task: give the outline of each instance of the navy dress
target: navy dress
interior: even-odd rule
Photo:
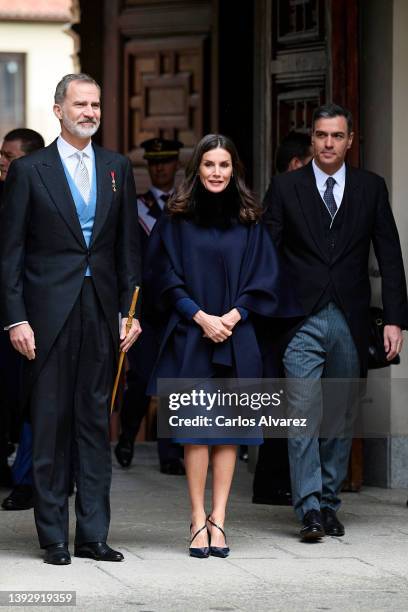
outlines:
[[[265,374],[265,363],[257,333],[268,320],[300,316],[301,310],[282,278],[276,250],[264,226],[260,223],[242,224],[233,213],[226,219],[224,209],[231,210],[221,198],[209,196],[204,206],[213,206],[205,219],[163,215],[156,225],[151,235],[146,258],[145,281],[149,302],[168,314],[168,321],[149,386],[149,393],[157,393],[157,379],[209,379],[220,376],[238,378],[262,378]],[[221,316],[235,307],[249,314],[235,326],[231,337],[219,344],[204,338],[202,330],[178,305],[187,298],[206,313]],[[185,443],[204,444],[258,444],[263,441],[262,437],[243,439],[177,439]],[[269,371],[268,376],[277,375]]]

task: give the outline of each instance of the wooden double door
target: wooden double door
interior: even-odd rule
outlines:
[[[96,13],[94,0],[80,0],[81,22],[77,28],[81,42],[80,62],[83,69],[98,77],[103,83],[103,144],[131,156],[140,188],[144,189],[146,178],[140,143],[153,135],[184,141],[183,160],[188,158],[195,143],[205,132],[216,131],[228,134],[235,140],[246,167],[249,180],[259,193],[264,190],[273,170],[273,159],[277,144],[289,130],[309,130],[313,109],[321,102],[333,100],[350,107],[358,125],[358,0],[201,0],[106,0],[97,4],[103,8]],[[353,164],[358,164],[359,152],[357,138],[351,156]]]
[[[309,130],[314,107],[326,101],[335,101],[352,109],[358,132],[358,10],[359,0],[102,0],[95,11],[95,0],[80,0],[81,22],[76,28],[80,36],[80,62],[83,70],[91,73],[103,83],[103,127],[101,139],[105,146],[123,152],[132,159],[139,191],[145,191],[148,181],[140,142],[151,137],[177,138],[183,142],[182,161],[187,161],[196,142],[208,131],[225,133],[233,138],[246,167],[248,180],[261,197],[274,170],[274,153],[281,139],[291,130]],[[354,489],[361,478],[361,449],[353,451],[358,467],[351,475]],[[352,164],[359,165],[359,143],[357,138],[350,153]]]

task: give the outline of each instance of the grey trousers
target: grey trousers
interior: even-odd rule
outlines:
[[[331,301],[317,313],[309,317],[291,340],[285,352],[283,361],[288,384],[288,410],[292,417],[308,418],[308,432],[304,435],[289,435],[288,445],[294,509],[300,520],[308,510],[328,507],[336,511],[340,506],[339,492],[347,473],[351,442],[350,424],[352,412],[358,397],[356,381],[360,374],[359,357],[347,323],[341,310]],[[337,381],[323,379],[342,379]]]

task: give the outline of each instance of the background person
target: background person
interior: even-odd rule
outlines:
[[[186,176],[175,197],[169,202],[168,213],[158,222],[150,239],[146,267],[146,286],[153,294],[156,304],[169,312],[169,320],[152,379],[253,377],[258,378],[263,375],[263,361],[254,326],[256,317],[274,317],[280,308],[281,316],[290,316],[296,310],[293,305],[281,301],[278,263],[273,245],[261,223],[262,209],[245,185],[242,166],[233,142],[224,136],[211,134],[204,137],[196,146],[186,170]],[[229,553],[224,531],[225,513],[236,460],[237,445],[241,443],[259,444],[259,440],[217,439],[206,438],[183,438],[185,463],[191,504],[191,527],[190,556],[203,558],[212,555],[225,558]],[[211,511],[207,518],[205,510],[205,487],[210,457],[213,475]],[[211,545],[206,530],[210,531]]]
[[[147,387],[160,345],[160,335],[166,320],[158,315],[154,316],[153,309],[142,300],[142,310],[141,319],[143,335],[127,354],[129,366],[126,375],[126,385],[120,415],[121,433],[115,449],[116,458],[122,467],[130,467],[133,457],[135,439],[150,402],[150,397],[146,393]],[[146,161],[151,182],[151,186],[147,192],[138,196],[137,201],[140,231],[142,262],[144,259],[150,234],[157,220],[161,216],[166,203],[174,193],[175,176],[179,166],[179,150],[184,146],[180,141],[158,138],[153,138],[140,143],[145,150],[144,157]],[[183,476],[185,472],[180,456],[182,452],[180,445],[172,443],[167,439],[158,439],[158,449],[161,473]]]
[[[303,168],[273,178],[265,197],[267,210],[265,218],[273,238],[282,255],[289,275],[307,315],[302,325],[292,331],[284,355],[285,376],[290,379],[308,379],[299,396],[289,403],[295,416],[310,418],[324,414],[320,378],[350,379],[349,385],[343,382],[336,403],[345,416],[350,408],[348,398],[353,392],[353,381],[367,372],[370,292],[368,269],[369,250],[372,242],[381,272],[384,315],[384,345],[389,361],[402,350],[402,329],[408,325],[408,310],[405,275],[398,233],[392,213],[384,180],[375,174],[345,164],[346,155],[353,142],[352,117],[348,110],[334,104],[318,107],[313,114],[312,131],[313,161]],[[340,506],[340,490],[347,472],[352,436],[319,438],[319,424],[313,436],[288,439],[294,509],[302,524],[300,535],[303,540],[317,540],[325,535],[343,536],[344,529],[336,514]]]
[[[1,329],[0,334],[0,485],[8,488],[13,484],[17,485],[13,491],[13,496],[10,509],[23,509],[32,507],[32,488],[31,465],[25,466],[23,471],[12,475],[7,462],[8,450],[11,439],[18,439],[21,426],[21,417],[18,402],[20,386],[20,377],[21,357],[11,346],[8,334]],[[18,128],[7,133],[4,137],[0,150],[0,206],[1,208],[4,185],[10,165],[13,161],[44,147],[44,140],[38,132],[27,128]],[[31,446],[31,431],[29,425],[25,424],[21,435],[18,452],[20,456],[25,455],[25,448]]]
[[[0,182],[3,183],[6,179],[10,165],[13,161],[44,147],[45,145],[43,137],[36,131],[26,128],[17,128],[7,133],[4,137],[0,151]]]
[[[46,549],[44,562],[63,566],[71,562],[68,546],[68,502],[71,448],[73,439],[75,465],[76,503],[75,555],[105,561],[120,561],[124,556],[106,544],[110,518],[111,457],[109,435],[109,404],[119,343],[118,313],[128,314],[135,285],[140,282],[137,219],[134,213],[135,187],[130,161],[122,156],[93,145],[91,139],[100,125],[100,87],[88,74],[71,74],[64,77],[56,87],[54,112],[61,124],[61,134],[55,142],[30,156],[13,162],[7,179],[0,221],[0,260],[1,320],[8,329],[13,346],[24,356],[24,399],[30,407],[33,431],[33,469],[35,493],[34,511],[40,546]],[[141,331],[137,319],[125,338],[126,315],[121,317],[121,350],[127,351]]]
[[[313,152],[310,135],[307,133],[295,131],[291,131],[284,137],[277,150],[275,164],[278,174],[280,174],[293,171],[303,167],[310,162],[313,157]]]
[[[253,486],[253,503],[277,505],[291,505],[292,501],[287,438],[266,438],[260,447],[255,472]],[[311,161],[313,154],[310,135],[306,133],[291,131],[282,141],[277,150],[276,157],[276,168],[279,173],[289,172],[302,167]]]

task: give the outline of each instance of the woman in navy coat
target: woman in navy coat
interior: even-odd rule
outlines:
[[[292,317],[300,314],[297,305],[283,289],[276,252],[271,240],[260,221],[263,210],[244,183],[243,168],[233,142],[224,136],[209,134],[199,142],[186,169],[186,178],[168,205],[167,212],[157,223],[151,236],[147,254],[145,280],[150,298],[159,308],[167,310],[169,318],[152,378],[151,391],[156,392],[155,383],[159,379],[261,378],[264,374],[264,363],[256,331],[260,321],[280,317]],[[197,438],[183,439],[186,472],[192,509],[190,555],[197,557],[219,556],[224,558],[229,554],[224,531],[225,512],[236,461],[237,444],[261,443],[259,439]],[[206,518],[204,494],[210,457],[213,475],[211,512]]]

